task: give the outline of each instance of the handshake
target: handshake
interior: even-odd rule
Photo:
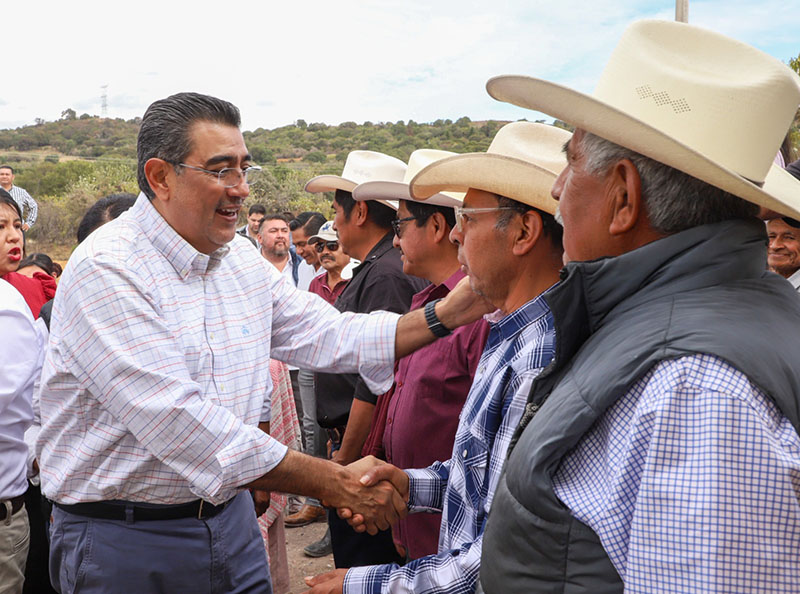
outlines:
[[[380,530],[386,530],[408,513],[407,503],[409,496],[409,477],[404,471],[373,456],[368,456],[343,467],[349,475],[336,490],[336,496],[325,500],[323,504],[336,508],[339,517],[346,520],[356,532],[367,532],[373,536]]]

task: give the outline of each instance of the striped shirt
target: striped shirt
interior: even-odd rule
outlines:
[[[800,436],[771,399],[728,363],[712,355],[694,355],[658,363],[603,415],[563,460],[554,478],[555,493],[578,519],[595,530],[629,593],[674,592],[797,592],[800,582]]]
[[[258,421],[268,418],[271,388],[269,356],[308,368],[360,373],[377,393],[391,387],[397,314],[341,314],[317,296],[297,289],[240,236],[208,256],[198,252],[174,231],[142,194],[132,209],[93,234],[75,250],[66,268],[54,304],[49,348],[42,376],[41,404],[42,428],[37,444],[44,494],[61,503],[119,499],[157,503],[183,503],[199,498],[218,504],[233,497],[237,489],[268,472],[281,461],[287,449],[257,428]]]
[[[555,336],[552,316],[544,299],[540,296],[493,324],[471,388],[460,417],[451,459],[445,462],[438,462],[425,469],[407,470],[410,480],[409,506],[412,512],[429,511],[442,512],[438,554],[419,558],[402,567],[392,564],[353,568],[346,573],[344,593],[464,593],[475,591],[480,564],[483,531],[513,433],[522,415],[533,380],[552,359],[555,347]]]
[[[36,220],[38,212],[38,206],[36,202],[25,189],[13,185],[9,191],[10,195],[14,198],[20,209],[23,214],[23,222],[30,227],[33,225]]]

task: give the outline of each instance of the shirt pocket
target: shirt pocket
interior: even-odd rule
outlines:
[[[473,506],[476,510],[480,510],[483,502],[486,499],[488,482],[487,477],[488,472],[489,452],[485,444],[475,440],[470,440],[461,449],[458,453],[462,458],[464,469],[465,490]]]

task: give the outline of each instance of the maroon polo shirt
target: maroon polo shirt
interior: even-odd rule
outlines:
[[[451,335],[437,340],[400,360],[395,378],[395,391],[389,403],[383,440],[387,461],[400,468],[424,468],[436,461],[445,461],[451,457],[459,416],[467,396],[489,332],[489,324],[482,319],[457,329]],[[441,514],[411,514],[395,526],[395,538],[405,546],[411,559],[437,553]],[[430,285],[412,298],[411,309],[421,308],[428,302],[445,296],[465,275],[459,270],[439,286]]]
[[[327,283],[327,271],[323,270],[323,272],[314,277],[310,282],[308,290],[320,296],[330,304],[333,305],[336,300],[348,284],[348,280],[341,279],[331,291]]]

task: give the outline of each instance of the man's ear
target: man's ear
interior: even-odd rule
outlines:
[[[449,235],[450,229],[443,215],[439,212],[434,212],[429,219],[433,235],[434,241],[437,243],[444,241],[445,242],[449,242]]]
[[[512,231],[515,235],[512,250],[513,254],[519,256],[527,254],[537,243],[543,237],[543,222],[540,214],[532,209],[524,213],[520,216],[516,225],[512,227]],[[509,225],[514,225],[513,220]]]
[[[355,217],[354,222],[359,226],[363,226],[367,222],[368,218],[368,211],[369,207],[365,201],[355,201],[355,205],[353,210],[351,213],[351,217]]]
[[[157,158],[151,158],[144,164],[144,173],[151,188],[159,200],[165,201],[169,200],[170,194],[170,173],[174,171],[172,165],[161,159]]]
[[[623,159],[615,164],[608,176],[607,194],[610,201],[610,213],[609,234],[613,236],[623,235],[635,228],[644,214],[641,187],[641,179],[635,165],[628,159]]]

